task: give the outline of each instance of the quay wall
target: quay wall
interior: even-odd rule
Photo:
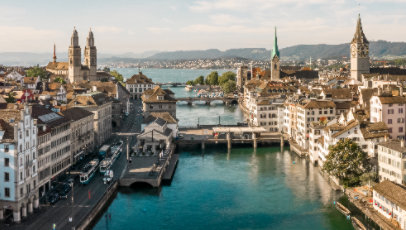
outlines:
[[[118,180],[116,180],[108,189],[103,196],[93,208],[88,215],[84,217],[84,218],[81,222],[76,228],[76,229],[80,230],[84,230],[91,229],[91,228],[101,214],[105,208],[107,208],[114,198],[116,196],[118,188]]]

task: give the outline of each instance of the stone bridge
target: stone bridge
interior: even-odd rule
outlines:
[[[222,101],[225,105],[238,104],[238,98],[232,97],[181,97],[175,99],[179,102],[183,102],[181,101],[187,102],[188,105],[192,105],[194,101],[195,102],[200,101],[205,102],[206,105],[210,105],[211,102],[216,101]]]

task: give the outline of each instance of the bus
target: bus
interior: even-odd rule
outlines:
[[[99,150],[99,154],[101,158],[103,158],[111,153],[111,146],[109,145],[103,145]]]
[[[83,184],[89,184],[89,183],[95,174],[95,171],[96,173],[98,167],[99,161],[98,159],[94,159],[88,163],[84,166],[80,175],[80,183]]]

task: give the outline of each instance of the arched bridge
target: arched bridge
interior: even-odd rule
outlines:
[[[175,99],[179,102],[183,102],[181,101],[187,102],[188,105],[192,105],[195,102],[200,101],[205,102],[206,105],[210,105],[211,102],[216,101],[222,101],[224,104],[229,105],[234,104],[238,104],[238,98],[232,97],[181,97]]]

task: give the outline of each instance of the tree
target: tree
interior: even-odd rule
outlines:
[[[110,72],[110,68],[108,67],[104,67],[103,70],[105,72]]]
[[[234,92],[236,89],[236,82],[233,80],[228,80],[228,81],[221,85],[221,87],[224,93],[226,94]]]
[[[207,75],[205,82],[208,85],[218,85],[218,72],[216,71],[211,72],[209,75]]]
[[[56,77],[54,80],[54,82],[61,83],[62,84],[66,84],[66,81],[61,77]]]
[[[39,76],[42,79],[48,79],[48,72],[44,69],[37,66],[32,68],[31,68],[26,71],[27,78],[28,77],[35,77]]]
[[[111,71],[110,74],[114,77],[116,81],[121,82],[123,82],[124,79],[123,78],[122,74],[121,74],[115,70]]]
[[[358,144],[347,138],[342,140],[333,146],[330,146],[329,153],[323,166],[323,170],[334,176],[343,182],[344,186],[354,186],[359,184],[361,175],[370,171],[370,164],[368,164],[367,155],[358,145]]]
[[[194,85],[194,81],[190,80],[189,79],[186,83],[186,85],[194,86],[192,85]]]
[[[228,71],[224,73],[218,78],[218,82],[220,86],[230,80],[231,80],[235,81],[236,79],[236,74],[234,72]]]
[[[204,85],[204,76],[201,76],[197,77],[194,81],[194,85]]]
[[[8,94],[8,98],[5,99],[7,103],[15,103],[16,101],[15,96],[14,98],[14,93],[13,92],[9,92]]]

